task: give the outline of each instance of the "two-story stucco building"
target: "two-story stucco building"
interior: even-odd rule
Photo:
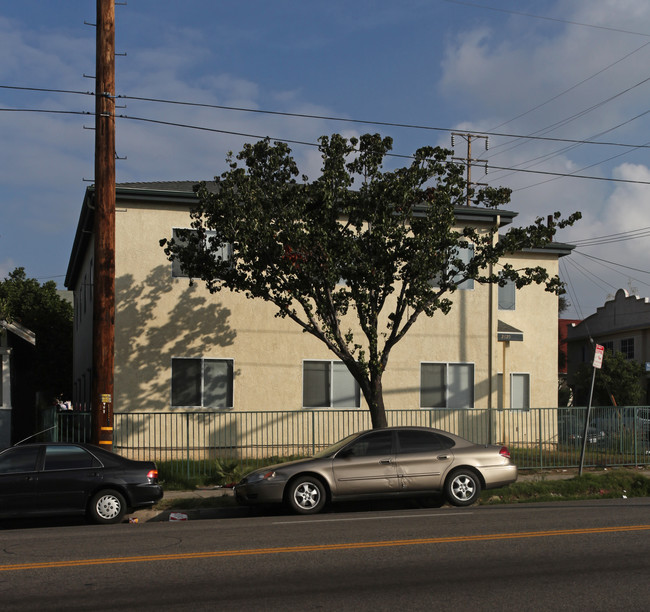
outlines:
[[[169,263],[158,241],[190,225],[189,210],[196,198],[190,182],[169,183],[118,184],[116,191],[116,287],[114,412],[258,411],[305,410],[316,408],[366,408],[355,381],[324,345],[289,320],[276,317],[273,305],[225,291],[211,295],[199,281],[191,287],[179,268]],[[422,316],[392,352],[383,380],[386,409],[433,410],[443,408],[521,409],[557,406],[557,341],[558,297],[535,285],[521,289],[468,282],[452,296],[454,304],[449,315]],[[74,406],[89,408],[92,380],[93,187],[86,191],[65,285],[75,293]],[[559,257],[569,254],[572,247],[555,243],[545,248],[512,254],[507,260],[518,267],[543,265],[552,274],[557,274]],[[473,225],[486,230],[511,224],[517,213],[459,206],[456,213],[459,226]]]

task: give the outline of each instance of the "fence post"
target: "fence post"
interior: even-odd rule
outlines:
[[[635,406],[634,411],[634,451],[635,465],[639,465],[638,448],[638,408],[639,407]]]
[[[538,408],[538,413],[539,417],[538,421],[539,443],[539,449],[540,453],[539,458],[540,469],[543,469],[543,442],[542,415],[543,409]]]
[[[187,476],[188,482],[190,477],[190,451],[189,444],[190,440],[189,431],[189,418],[190,414],[186,412],[186,458]]]

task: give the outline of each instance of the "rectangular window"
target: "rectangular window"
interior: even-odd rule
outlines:
[[[627,339],[621,339],[621,351],[628,360],[634,359],[634,338]]]
[[[513,373],[511,376],[511,409],[516,410],[530,410],[530,375],[527,373]]]
[[[468,264],[474,256],[474,246],[472,245],[466,247],[460,247],[451,257],[460,259],[463,264]],[[474,279],[469,279],[457,285],[459,290],[474,290]],[[430,286],[436,288],[440,286],[441,280],[441,275],[437,275],[429,281]],[[458,283],[462,277],[462,273],[457,273],[452,279],[453,283]]]
[[[614,348],[614,344],[613,341],[607,341],[601,343],[604,348],[604,350],[608,350],[612,352],[613,352]]]
[[[467,247],[463,247],[459,249],[457,257],[461,260],[463,264],[467,265],[472,259],[474,255],[474,248],[472,244]],[[459,290],[474,290],[474,279],[469,279],[457,285]],[[462,274],[457,274],[455,278],[454,277],[454,282],[458,282],[462,278]]]
[[[505,286],[498,286],[498,310],[515,310],[515,283],[511,280],[507,280]]]
[[[343,362],[337,361],[303,361],[303,408],[360,408],[360,389],[358,384]]]
[[[215,260],[229,261],[231,258],[231,248],[229,244],[224,244],[214,252]],[[188,275],[182,270],[180,262],[175,259],[172,263],[172,277],[187,277]],[[181,237],[179,233],[179,229],[174,228],[172,231],[173,238],[178,244],[183,245],[187,244],[187,240]],[[216,232],[210,230],[206,230],[206,239],[215,236]],[[185,229],[183,231],[195,233],[197,230]]]
[[[474,365],[463,363],[421,363],[421,381],[420,404],[422,408],[471,408],[474,404]]]
[[[530,406],[530,374],[526,373],[512,373],[510,376],[510,383],[509,408],[515,410],[529,410]],[[498,373],[498,409],[502,411],[504,402],[503,391],[503,377],[502,373]]]
[[[223,409],[233,408],[233,361],[228,359],[176,358],[172,358],[172,407],[193,407]]]

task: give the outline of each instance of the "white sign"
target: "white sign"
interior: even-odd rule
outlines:
[[[597,344],[595,350],[594,358],[593,363],[593,367],[600,369],[602,366],[603,356],[604,350],[604,346]]]

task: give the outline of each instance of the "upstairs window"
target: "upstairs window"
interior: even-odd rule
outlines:
[[[461,262],[466,265],[470,262],[474,255],[474,245],[468,245],[470,246],[458,248],[450,259],[460,259]],[[452,279],[453,283],[458,283],[458,290],[474,290],[474,280],[470,279],[460,282],[463,276],[463,273],[459,272]],[[438,275],[429,282],[430,286],[435,287],[439,287],[441,279],[440,275]]]
[[[515,310],[515,293],[516,287],[514,281],[510,280],[507,280],[505,286],[498,286],[498,310]]]
[[[626,339],[621,339],[621,351],[628,360],[634,359],[634,338],[630,338]]]
[[[224,244],[214,251],[214,256],[215,260],[230,261],[232,254],[231,245],[227,244]],[[182,230],[174,228],[172,231],[172,235],[175,242],[183,246],[187,244],[187,240],[180,235],[180,232],[190,232],[196,235],[196,230],[188,229],[184,229]],[[183,270],[180,263],[176,258],[172,262],[172,277],[189,277]],[[208,240],[217,234],[212,230],[206,230],[206,240]]]

